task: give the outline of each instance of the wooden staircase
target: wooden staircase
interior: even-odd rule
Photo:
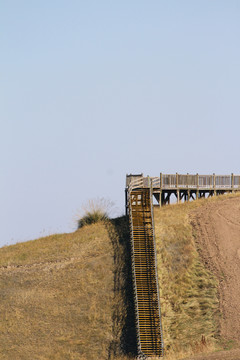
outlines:
[[[129,189],[128,196],[128,206],[131,234],[132,260],[132,267],[135,302],[135,315],[137,332],[138,350],[139,358],[158,357],[163,356],[163,346],[161,326],[160,309],[156,259],[156,255],[153,216],[152,200],[151,187],[138,189]]]

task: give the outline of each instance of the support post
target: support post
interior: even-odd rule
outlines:
[[[231,177],[231,182],[232,192],[234,192],[234,175],[232,172]]]
[[[216,195],[216,177],[214,172],[213,175],[213,183],[214,191],[214,195]]]
[[[160,196],[159,200],[160,208],[163,204],[163,200],[162,195],[163,197],[162,190],[162,173],[160,173]]]
[[[196,174],[197,178],[197,185],[196,196],[196,200],[198,200],[199,196],[199,177],[198,173]]]
[[[179,189],[177,191],[177,203],[181,202],[180,201],[180,198]]]
[[[128,214],[128,191],[129,190],[125,189],[125,213],[126,217]]]
[[[178,180],[178,173],[176,173],[176,185],[177,199],[177,203],[179,203],[179,195]]]
[[[147,186],[149,188],[151,188],[151,180],[148,174],[147,179],[148,179]]]

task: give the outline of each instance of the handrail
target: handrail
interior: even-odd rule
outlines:
[[[151,180],[150,195],[151,216],[152,223],[153,239],[154,256],[155,262],[155,270],[156,282],[158,301],[159,303],[158,314],[160,321],[160,328],[161,338],[162,336],[162,330],[161,315],[160,298],[159,281],[158,277],[157,260],[157,251],[155,235],[155,226],[154,219],[153,200],[152,202],[153,194],[153,180]],[[163,339],[162,341],[162,355],[164,346]]]
[[[145,177],[142,175],[134,178],[134,176],[130,176],[130,181],[128,181],[127,188],[130,192],[134,189],[146,187],[149,188],[149,179],[151,180],[153,189],[158,189],[156,188],[165,189],[193,189],[198,188],[196,189],[225,190],[240,190],[240,175],[230,174],[232,175],[219,175],[211,174],[213,175],[190,174],[161,174],[160,177]]]
[[[131,191],[133,190],[129,190],[128,197],[129,216],[129,220],[131,236],[131,264],[133,280],[134,299],[135,311],[135,316],[136,332],[137,342],[138,352],[141,348],[140,335],[140,330],[138,312],[138,307],[137,288],[136,279],[135,268],[134,253],[135,253],[133,237],[133,230],[132,211],[132,206],[130,198],[131,196]]]
[[[159,286],[157,272],[157,265],[156,248],[154,226],[153,208],[152,199],[152,179],[149,177],[138,179],[134,179],[129,184],[127,190],[127,198],[129,213],[129,220],[131,239],[131,256],[133,283],[135,310],[135,319],[138,354],[138,359],[145,359],[151,357],[156,357],[163,356],[163,346],[161,320],[160,303]],[[144,186],[141,188],[137,187]]]

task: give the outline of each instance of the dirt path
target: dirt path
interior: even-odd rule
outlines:
[[[221,337],[227,341],[234,341],[240,348],[240,196],[233,198],[229,198],[220,202],[210,202],[196,210],[192,215],[192,221],[196,234],[197,242],[199,246],[202,257],[208,268],[218,277],[220,285],[219,291],[220,301],[220,310],[222,314],[220,322],[220,329]],[[207,355],[200,357],[195,357],[196,360],[213,359],[229,359],[240,360],[240,349],[227,352]]]

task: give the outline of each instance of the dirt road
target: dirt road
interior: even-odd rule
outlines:
[[[219,284],[220,310],[222,315],[220,321],[220,333],[222,338],[229,342],[234,342],[240,348],[240,201],[240,197],[228,198],[222,201],[210,202],[196,210],[192,215],[192,222],[196,236],[196,240],[200,249],[200,252],[207,267],[216,275],[219,280]],[[218,360],[222,359],[231,360],[240,360],[240,350],[239,348],[231,351],[195,357],[196,360],[203,360],[207,359]]]

